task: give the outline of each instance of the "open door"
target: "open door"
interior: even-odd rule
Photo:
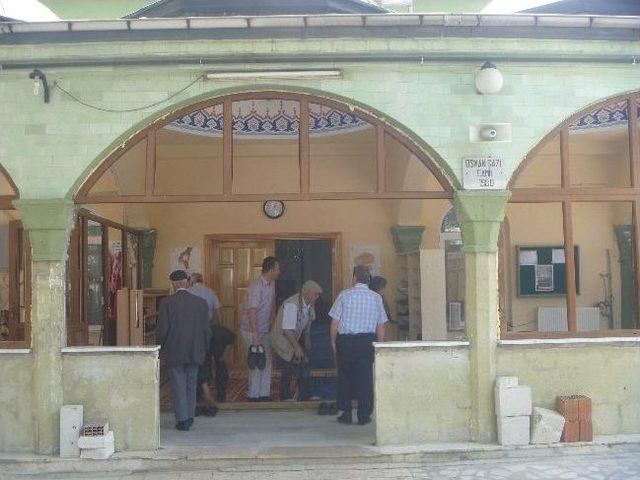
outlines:
[[[213,241],[211,245],[211,276],[208,280],[209,285],[217,292],[221,303],[221,324],[236,333],[236,340],[228,357],[229,363],[228,367],[231,373],[238,373],[247,371],[246,360],[246,348],[241,338],[240,327],[243,311],[244,300],[248,284],[260,275],[262,262],[264,258],[274,253],[274,242],[269,240],[243,241]]]

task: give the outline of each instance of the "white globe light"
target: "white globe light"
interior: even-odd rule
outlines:
[[[504,82],[503,76],[499,70],[494,65],[487,61],[476,74],[475,83],[477,90],[482,94],[493,94],[497,93],[502,89]]]

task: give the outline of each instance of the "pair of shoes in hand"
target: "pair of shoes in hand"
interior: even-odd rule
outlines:
[[[264,370],[266,366],[266,354],[263,345],[251,345],[248,350],[247,357],[247,361],[249,369],[252,370],[256,369],[260,370]]]

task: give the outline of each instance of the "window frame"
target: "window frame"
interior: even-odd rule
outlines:
[[[108,231],[112,229],[120,231],[122,236],[122,259],[123,267],[128,264],[128,234],[136,235],[138,239],[136,276],[138,285],[142,290],[142,238],[144,234],[144,230],[129,227],[102,217],[82,208],[77,214],[75,226],[71,233],[71,238],[68,268],[70,279],[70,290],[67,294],[71,296],[70,309],[67,313],[67,342],[69,346],[88,345],[88,333],[87,310],[89,303],[88,288],[89,290],[87,261],[88,249],[88,221],[99,223],[102,228],[102,237],[101,250],[102,254],[103,342],[101,346],[110,346],[109,339],[112,335],[110,328],[116,326],[109,324],[107,311],[109,303],[109,279],[107,274],[109,254]],[[123,287],[131,287],[127,283],[127,278],[123,270]]]
[[[640,127],[638,121],[638,108],[640,100],[640,92],[633,93],[609,98],[581,110],[570,117],[549,133],[530,151],[514,173],[508,185],[511,194],[510,203],[562,203],[567,292],[566,299],[568,332],[508,332],[509,314],[500,315],[500,335],[502,339],[571,338],[616,337],[640,336],[640,264],[638,251],[640,232],[639,220],[640,210]],[[636,310],[635,329],[602,330],[583,332],[577,331],[577,303],[576,296],[573,221],[573,204],[588,202],[629,202],[632,206],[635,304]],[[627,127],[629,138],[629,169],[630,177],[629,186],[611,187],[582,187],[571,185],[571,153],[569,147],[569,126],[588,112],[613,103],[627,101],[628,117]],[[556,137],[560,137],[561,186],[557,188],[542,187],[536,188],[515,188],[519,176],[535,158],[537,153]],[[499,256],[499,261],[503,266],[500,270],[500,305],[508,305],[512,303],[511,290],[506,283],[504,271],[506,252],[502,251]],[[502,250],[508,245],[508,228],[502,228],[501,235]]]
[[[267,196],[276,197],[281,200],[390,199],[453,199],[454,191],[450,181],[429,156],[413,141],[383,119],[358,107],[315,95],[272,91],[261,91],[236,94],[214,98],[184,107],[158,119],[142,130],[129,138],[125,143],[108,156],[86,180],[75,196],[75,202],[83,204],[116,203],[129,203],[262,201]],[[242,194],[233,192],[233,160],[232,103],[244,100],[288,100],[300,102],[299,151],[299,193]],[[156,134],[157,130],[194,111],[219,104],[223,106],[223,194],[171,195],[160,195],[155,193]],[[353,113],[376,128],[376,144],[377,189],[372,192],[310,192],[310,178],[309,103],[322,105],[344,112]],[[386,187],[385,133],[390,135],[415,155],[436,179],[443,190],[390,192]],[[91,189],[115,162],[129,149],[146,138],[146,160],[145,193],[141,195],[91,194]]]

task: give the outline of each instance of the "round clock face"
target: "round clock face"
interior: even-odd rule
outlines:
[[[263,207],[263,211],[266,216],[270,218],[274,219],[278,218],[282,216],[284,212],[284,202],[277,200],[272,200],[264,202]]]

